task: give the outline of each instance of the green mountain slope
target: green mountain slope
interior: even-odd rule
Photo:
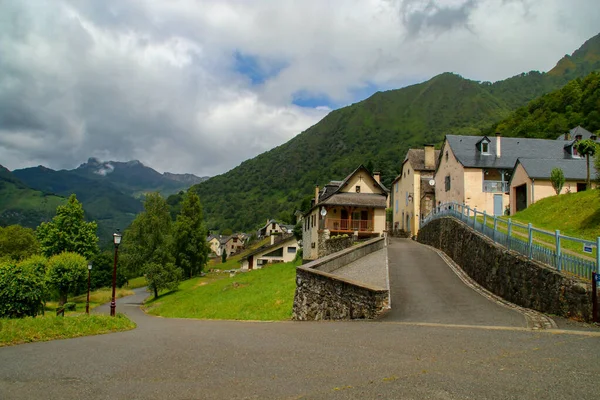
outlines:
[[[600,72],[593,72],[583,79],[578,78],[569,82],[562,88],[542,96],[532,101],[527,105],[518,109],[507,118],[493,125],[485,131],[486,135],[500,132],[504,135],[518,137],[530,137],[554,139],[577,126],[581,126],[592,132],[600,131]]]
[[[16,177],[8,170],[0,165],[0,226],[5,226],[14,224],[18,224],[24,226],[34,228],[41,222],[50,220],[55,214],[56,207],[65,203],[66,199],[61,197],[34,190],[28,187]]]
[[[509,116],[510,112],[543,93],[559,88],[571,77],[596,66],[595,59],[600,39],[599,35],[591,39],[569,58],[577,67],[550,73],[531,72],[492,84],[488,82],[480,83],[447,73],[437,76],[426,82],[401,89],[377,93],[364,101],[333,111],[317,124],[284,144],[243,163],[230,171],[193,187],[201,197],[209,228],[214,229],[231,228],[235,230],[253,229],[267,218],[291,212],[307,197],[312,196],[314,184],[322,184],[331,179],[341,179],[361,163],[373,163],[374,167],[382,172],[382,182],[388,186],[397,174],[407,149],[429,143],[439,143],[446,134],[478,134],[493,123]]]

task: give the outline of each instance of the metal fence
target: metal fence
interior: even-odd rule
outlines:
[[[600,237],[596,238],[595,242],[583,239],[562,235],[558,229],[553,233],[533,227],[531,223],[526,225],[513,222],[511,218],[497,217],[480,212],[465,205],[452,202],[439,205],[421,221],[421,228],[430,221],[439,218],[449,216],[459,219],[477,231],[482,233],[507,249],[516,251],[526,256],[555,268],[559,271],[564,271],[586,279],[591,279],[593,271],[600,274]]]

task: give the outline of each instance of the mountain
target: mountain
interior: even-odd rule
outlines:
[[[531,101],[528,105],[518,109],[506,118],[492,125],[484,133],[489,135],[500,131],[504,136],[523,137],[529,137],[555,139],[562,134],[577,126],[581,126],[591,132],[600,132],[600,72],[592,72],[583,79],[578,78],[571,81],[561,88]]]
[[[96,158],[89,158],[87,162],[82,164],[77,169],[70,171],[75,174],[96,180],[108,182],[112,184],[123,192],[136,197],[141,197],[145,193],[158,191],[165,195],[172,194],[208,179],[208,177],[198,177],[192,174],[174,174],[166,172],[162,174],[151,168],[144,165],[139,160],[134,160],[126,162],[101,161]]]
[[[383,183],[389,185],[398,173],[404,156],[409,148],[442,141],[445,134],[478,134],[492,124],[509,116],[512,111],[538,96],[561,87],[570,79],[584,76],[586,71],[597,69],[600,55],[600,34],[588,41],[568,58],[570,68],[560,67],[562,60],[548,73],[532,71],[496,83],[471,81],[455,74],[444,73],[425,82],[400,89],[376,93],[365,100],[331,112],[322,120],[286,143],[243,163],[226,173],[212,178],[192,187],[201,197],[209,229],[247,230],[254,228],[267,218],[291,219],[290,214],[313,194],[314,184],[322,184],[332,179],[342,179],[362,162],[381,171]]]
[[[4,226],[17,224],[28,227],[35,228],[40,222],[49,220],[55,215],[56,207],[66,203],[66,198],[57,196],[34,190],[28,187],[6,168],[0,165],[0,226]]]
[[[141,198],[144,193],[158,191],[166,195],[178,192],[206,179],[190,174],[162,174],[136,160],[127,162],[101,161],[95,158],[91,158],[74,170],[54,170],[41,166],[21,169],[11,172],[5,169],[2,174],[7,180],[11,179],[23,190],[30,190],[21,193],[22,200],[31,207],[27,209],[27,226],[35,227],[41,222],[53,217],[56,206],[37,216],[34,211],[40,204],[35,198],[45,193],[52,193],[54,198],[61,199],[75,193],[78,199],[83,205],[88,220],[95,220],[98,224],[98,234],[102,243],[106,243],[116,229],[124,230],[143,209]],[[13,215],[13,210],[0,207],[0,212],[10,212],[6,215]],[[4,198],[6,189],[0,189],[0,195]],[[19,219],[14,217],[9,220],[18,223]],[[4,220],[0,219],[0,223],[5,224]],[[55,200],[52,204],[57,204]]]

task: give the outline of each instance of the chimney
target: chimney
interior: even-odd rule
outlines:
[[[318,204],[319,200],[319,185],[316,185],[315,188],[315,203],[313,204]]]
[[[435,169],[435,159],[434,155],[435,153],[434,149],[434,145],[430,144],[426,144],[424,147],[424,165],[425,169]]]
[[[567,141],[570,139],[570,136],[568,132],[564,134],[564,140]]]
[[[499,158],[501,157],[501,134],[500,132],[496,132],[496,157]]]
[[[376,182],[381,183],[380,178],[380,172],[373,172],[373,176]]]
[[[276,236],[277,235],[271,234],[270,239],[270,243],[271,245],[275,244],[275,240]]]

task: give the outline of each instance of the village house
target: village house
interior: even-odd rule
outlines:
[[[393,231],[403,230],[411,235],[417,235],[420,217],[428,214],[435,204],[434,174],[440,151],[434,149],[434,145],[425,145],[424,149],[409,149],[403,162],[400,175],[392,183],[392,203]]]
[[[439,160],[435,175],[435,195],[437,203],[457,202],[491,215],[503,215],[510,209],[511,193],[515,203],[514,210],[519,209],[516,205],[517,197],[523,202],[523,188],[516,189],[527,181],[524,177],[513,178],[515,168],[518,160],[531,167],[532,163],[524,160],[553,160],[558,164],[562,160],[581,160],[574,147],[575,140],[556,140],[517,138],[504,138],[497,134],[493,140],[485,136],[467,136],[447,135],[439,155]],[[530,201],[541,198],[529,196]]]
[[[540,159],[518,158],[510,183],[510,213],[511,215],[526,208],[540,199],[555,195],[557,194],[553,187],[550,179],[551,173],[554,168],[560,168],[563,172],[565,179],[565,183],[560,193],[579,192],[587,189],[587,167],[585,158],[577,159]],[[590,164],[590,176],[596,176],[596,169]],[[596,186],[593,182],[591,186]]]
[[[207,243],[210,249],[210,252],[215,254],[216,255],[220,255],[220,240],[219,236],[214,235],[210,235],[207,239]]]
[[[322,247],[325,240],[334,235],[346,234],[358,238],[378,237],[384,234],[386,222],[386,216],[385,211],[387,203],[388,191],[380,182],[380,174],[375,172],[372,176],[362,164],[342,181],[331,181],[320,191],[318,185],[315,189],[315,198],[309,211],[304,214],[303,227],[303,259],[312,260],[319,258],[319,251]]]
[[[258,230],[257,234],[258,238],[264,238],[270,236],[274,234],[279,234],[283,233],[283,229],[281,225],[275,220],[273,219],[269,219],[271,220],[267,220],[266,224]]]
[[[597,134],[592,133],[580,126],[578,126],[563,135],[558,136],[556,140],[562,140],[566,141],[573,140],[577,140],[575,141],[589,139],[599,142]]]
[[[283,234],[285,235],[271,235],[271,240],[270,244],[262,247],[246,255],[241,261],[241,270],[245,271],[255,269],[259,269],[270,263],[280,263],[293,261],[295,258],[299,248],[299,244],[296,238],[292,235]]]

